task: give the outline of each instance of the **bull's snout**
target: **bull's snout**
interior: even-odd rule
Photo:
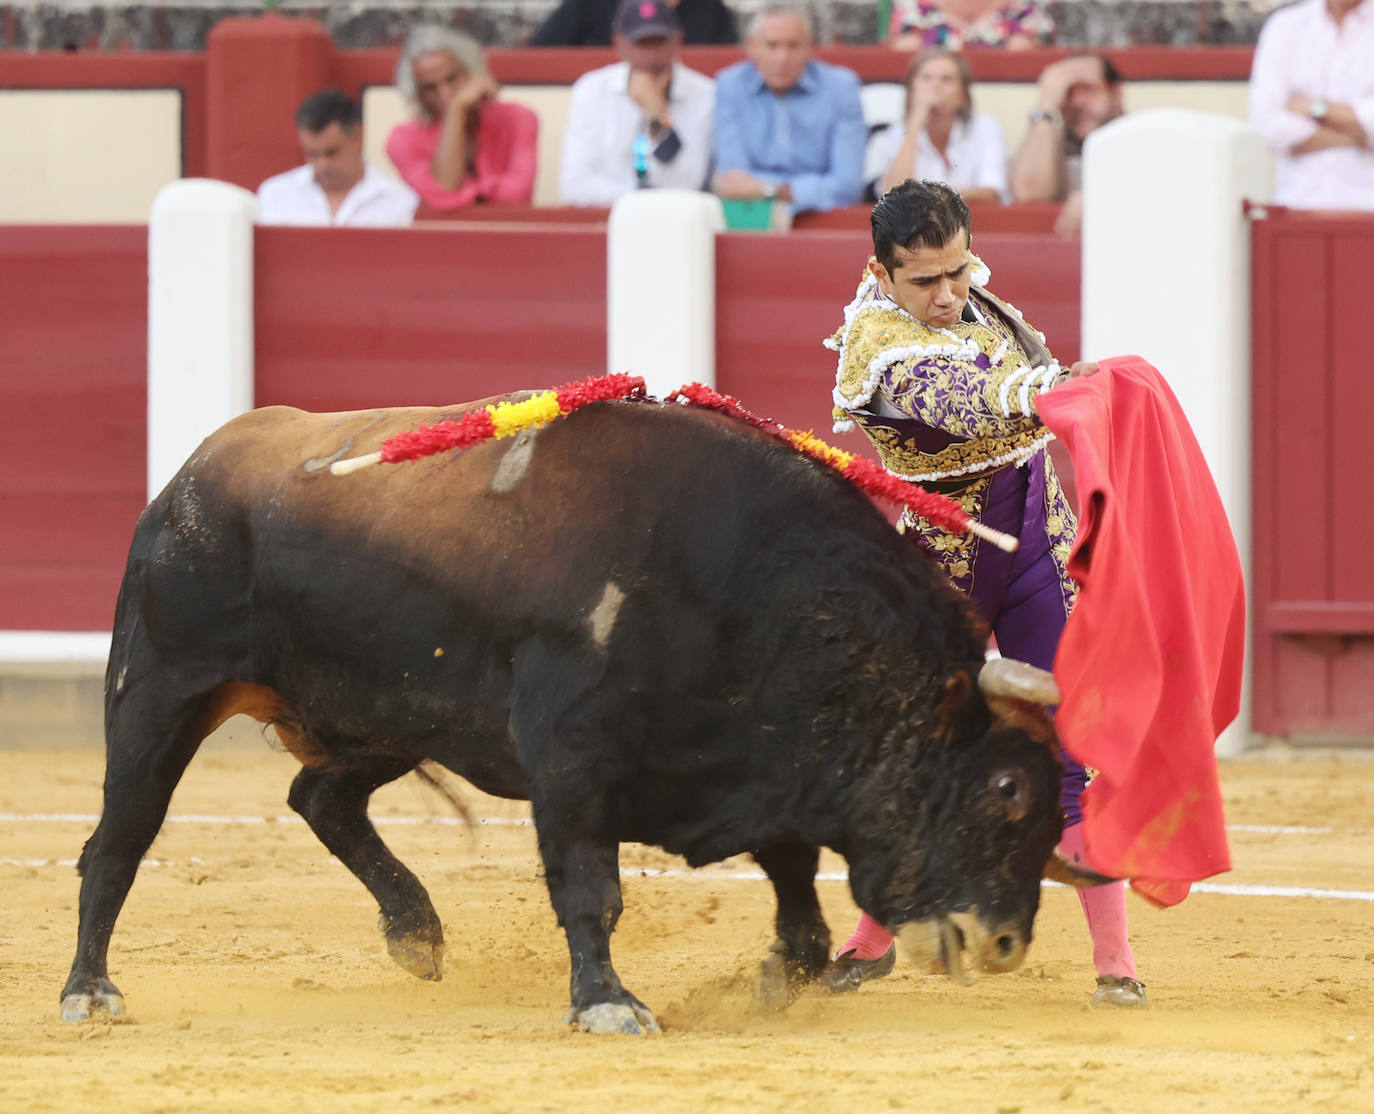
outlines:
[[[989,938],[989,945],[983,957],[984,970],[994,973],[1004,973],[1017,969],[1024,960],[1028,944],[1024,936],[1018,932],[1004,932]]]
[[[1014,926],[1001,926],[990,929],[981,922],[975,912],[950,914],[949,919],[957,928],[969,954],[970,965],[990,973],[1005,973],[1017,969],[1024,959],[1028,945],[1027,933]]]
[[[1029,942],[1029,932],[1018,927],[1005,925],[990,929],[980,921],[976,909],[930,920],[904,924],[895,933],[909,962],[919,970],[947,975],[954,981],[965,985],[976,981],[975,971],[1005,973],[1017,969],[1024,960]]]

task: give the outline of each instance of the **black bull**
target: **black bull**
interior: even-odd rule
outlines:
[[[365,814],[372,791],[432,759],[488,793],[531,801],[548,888],[571,954],[571,1019],[592,1030],[653,1029],[652,1013],[623,986],[611,963],[609,939],[621,911],[617,847],[625,840],[657,845],[698,865],[752,852],[777,891],[776,942],[762,969],[765,997],[781,1001],[824,969],[830,942],[813,884],[821,845],[845,856],[856,903],[896,932],[916,961],[961,975],[965,956],[988,970],[1015,968],[1029,943],[1042,873],[1060,833],[1059,769],[1049,717],[1028,702],[985,698],[976,683],[985,645],[962,600],[850,483],[774,438],[704,409],[639,402],[596,404],[542,429],[467,450],[336,478],[328,461],[376,448],[384,436],[455,414],[426,408],[325,416],[272,407],[237,418],[208,439],[139,520],[119,596],[106,684],[107,767],[102,818],[82,852],[79,943],[62,1002],[69,1020],[124,1006],[106,971],[112,928],[180,777],[205,736],[236,712],[269,722],[302,765],[288,802],[377,899],[392,958],[420,977],[441,976],[443,930],[423,884],[386,847]]]

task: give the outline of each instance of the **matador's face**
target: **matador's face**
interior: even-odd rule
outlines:
[[[947,328],[959,321],[969,294],[971,265],[970,242],[967,231],[960,231],[939,249],[917,244],[914,248],[900,247],[896,249],[896,267],[890,271],[880,262],[873,262],[872,269],[881,289],[903,309],[919,321],[933,328]]]

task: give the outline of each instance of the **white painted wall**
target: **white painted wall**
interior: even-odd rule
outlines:
[[[181,176],[181,97],[175,90],[65,90],[45,91],[11,90],[0,94],[0,223],[143,223],[158,190]]]
[[[649,392],[660,397],[693,380],[713,387],[715,380],[715,236],[726,229],[722,207],[715,195],[690,190],[654,189],[633,191],[617,200],[611,211],[608,228],[608,372],[643,375]]]
[[[253,292],[253,228],[258,209],[253,193],[225,183],[202,178],[173,182],[157,195],[149,220],[147,499],[153,500],[205,437],[231,418],[254,407]]]
[[[1130,114],[1090,135],[1084,153],[1082,353],[1085,360],[1137,353],[1159,369],[1177,396],[1209,464],[1236,537],[1248,581],[1250,573],[1250,236],[1242,200],[1267,201],[1270,193],[1270,159],[1260,134],[1237,119],[1183,109],[1154,109]],[[1245,747],[1249,733],[1249,673],[1239,719],[1222,737],[1218,751],[1231,754]]]

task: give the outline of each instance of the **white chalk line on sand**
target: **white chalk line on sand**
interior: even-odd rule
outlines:
[[[1234,896],[1275,897],[1374,902],[1374,892],[1301,887],[1199,882],[1192,885],[1192,892]],[[767,876],[761,871],[694,870],[683,868],[643,868],[627,867],[619,870],[622,878],[718,879],[733,881],[764,881]],[[211,825],[231,825],[304,824],[299,816],[239,816],[204,814],[173,814],[165,818],[165,823],[193,823]],[[100,818],[97,814],[76,813],[0,813],[0,823],[65,823],[96,824]],[[459,817],[429,817],[386,816],[371,818],[376,826],[464,826],[469,822]],[[1266,834],[1326,835],[1337,831],[1329,827],[1246,825],[1228,825],[1229,831]],[[0,866],[31,868],[48,867],[75,867],[78,859],[30,859],[0,858]],[[529,817],[477,817],[471,823],[484,826],[533,826]],[[848,881],[847,872],[819,872],[816,881]],[[152,868],[178,865],[178,860],[144,859],[139,865]],[[193,857],[184,861],[188,865],[202,865],[207,860]],[[1047,881],[1043,885],[1055,887],[1061,884]]]

